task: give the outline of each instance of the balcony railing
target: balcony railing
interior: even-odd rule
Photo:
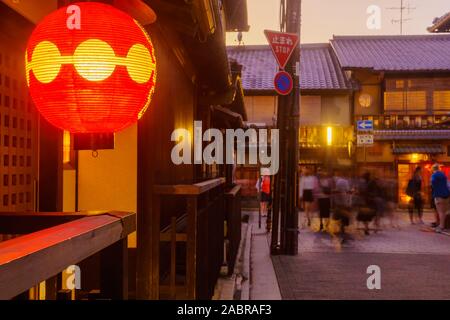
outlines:
[[[154,217],[153,234],[159,235],[159,239],[152,239],[151,260],[153,264],[151,279],[151,299],[209,299],[213,296],[214,288],[224,261],[224,220],[228,220],[228,233],[232,239],[232,250],[236,250],[236,242],[239,235],[234,234],[236,228],[241,228],[236,221],[237,212],[241,210],[237,203],[225,206],[225,197],[234,201],[239,201],[239,190],[235,189],[225,194],[225,178],[218,178],[195,184],[187,185],[163,185],[155,186],[153,192],[153,213]],[[167,209],[173,203],[180,204],[181,210]],[[233,212],[226,214],[226,207]]]
[[[53,286],[48,285],[45,298],[51,300],[56,299],[58,292],[61,288],[54,279],[68,266],[75,265],[96,254],[100,253],[100,270],[97,276],[100,280],[100,285],[98,297],[102,299],[128,299],[128,280],[127,235],[136,230],[135,213],[106,212],[98,214],[68,213],[0,213],[0,234],[8,234],[21,235],[14,238],[0,243],[0,299],[11,299],[23,293],[42,282],[48,280]],[[82,276],[86,275],[82,269]]]

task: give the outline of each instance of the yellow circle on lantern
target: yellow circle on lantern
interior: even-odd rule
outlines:
[[[152,58],[149,51],[144,45],[140,44],[134,44],[130,49],[127,55],[126,64],[127,70],[131,78],[137,83],[142,84],[148,82],[155,67],[152,61]]]
[[[33,51],[32,58],[32,69],[34,74],[39,81],[46,84],[52,82],[57,76],[59,72],[61,67],[61,63],[60,59],[61,55],[59,50],[57,46],[51,42],[47,41],[43,41],[38,44]]]
[[[78,73],[84,78],[90,81],[101,81],[107,79],[114,71],[117,64],[116,57],[114,51],[108,43],[97,39],[90,39],[81,43],[74,52],[73,59],[74,66]]]

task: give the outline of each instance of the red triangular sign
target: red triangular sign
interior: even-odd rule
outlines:
[[[297,34],[280,32],[268,30],[264,30],[265,35],[269,43],[280,68],[284,69],[291,56],[298,44],[299,39]]]

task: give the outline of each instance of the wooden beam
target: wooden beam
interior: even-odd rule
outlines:
[[[198,31],[198,25],[193,18],[192,8],[187,5],[173,4],[167,1],[159,0],[146,0],[146,2],[152,9],[156,13],[158,21],[163,21],[172,27],[177,31],[190,37],[194,37]]]
[[[154,186],[154,190],[155,194],[166,195],[199,195],[225,183],[225,178],[219,178],[215,179],[209,180],[199,183],[190,185],[158,185]]]
[[[19,237],[0,243],[0,299],[10,299],[42,281],[54,276],[67,267],[75,264],[117,242],[136,230],[135,214],[113,213],[87,217]]]
[[[128,300],[128,258],[127,239],[126,237],[111,245],[107,248],[101,251],[100,256],[100,266],[101,270],[100,275],[100,285],[101,297],[105,299],[122,300]]]
[[[157,18],[155,12],[146,4],[141,0],[114,0],[113,5],[119,9],[126,12],[136,20],[143,25],[151,24],[155,22]]]
[[[225,196],[228,196],[235,197],[241,189],[242,188],[241,185],[235,185],[232,189],[225,193]]]
[[[91,212],[0,212],[0,234],[26,234],[38,231],[58,225],[86,217],[95,215],[110,214],[119,217],[126,216],[130,213],[118,212],[93,211]]]
[[[34,232],[72,221],[85,217],[85,214],[75,213],[62,213],[58,212],[46,213],[25,212],[21,213],[13,212],[0,212],[0,234],[26,234]]]

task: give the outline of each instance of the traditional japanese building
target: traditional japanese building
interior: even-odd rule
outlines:
[[[443,15],[440,17],[434,19],[433,24],[429,27],[427,29],[429,32],[434,33],[439,33],[450,32],[450,12],[447,12],[447,13]]]
[[[300,166],[309,166],[314,170],[319,166],[332,168],[336,166],[351,166],[354,148],[353,144],[352,109],[352,96],[354,88],[340,67],[337,59],[330,44],[301,44],[300,84],[301,93],[300,114],[300,130],[299,134],[300,152]],[[278,69],[277,63],[269,46],[242,46],[228,47],[229,58],[243,65],[242,80],[245,96],[245,103],[248,119],[247,125],[272,128],[276,126],[277,102],[277,94],[274,88],[274,77]],[[240,166],[237,172],[238,181],[243,185],[243,194],[250,198],[255,196],[256,192],[255,185],[259,170],[258,166]]]
[[[423,166],[424,193],[428,204],[430,199],[430,184],[431,166],[435,161],[443,164],[447,173],[450,169],[450,127],[445,123],[450,113],[450,35],[384,36],[335,36],[331,41],[331,45],[342,68],[352,81],[357,83],[359,88],[354,95],[354,120],[373,120],[375,145],[357,149],[356,159],[359,172],[374,171],[378,177],[390,176],[399,178],[399,202],[404,205],[409,200],[405,193],[406,185],[416,167]]]

